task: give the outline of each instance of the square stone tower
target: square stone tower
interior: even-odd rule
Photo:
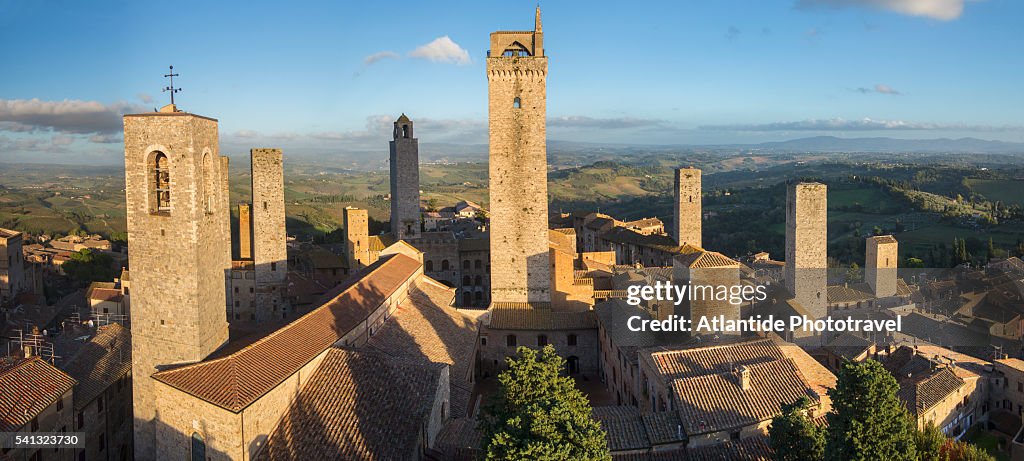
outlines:
[[[403,113],[394,124],[393,139],[390,143],[390,180],[391,202],[390,225],[392,232],[397,239],[411,239],[418,238],[421,232],[418,157],[418,140],[413,135],[413,122]]]
[[[246,260],[252,259],[252,229],[251,206],[247,203],[238,203],[239,225],[239,259]]]
[[[718,317],[723,317],[727,320],[737,320],[741,318],[742,303],[732,303],[730,299],[719,299],[718,287],[727,287],[740,286],[740,263],[717,252],[700,251],[692,253],[679,255],[673,258],[673,283],[677,285],[689,285],[694,292],[678,306],[676,313],[692,321],[693,335],[738,335],[739,332],[716,330],[696,330],[702,318],[712,319]]]
[[[135,422],[134,447],[136,460],[154,459],[155,433],[155,402],[153,372],[168,366],[202,360],[228,341],[228,327],[224,307],[226,298],[224,276],[231,263],[228,199],[224,185],[227,164],[219,156],[217,120],[179,111],[172,104],[155,113],[124,115],[126,198],[128,241],[132,283],[132,337],[133,401]]]
[[[790,184],[787,189],[785,282],[787,288],[797,302],[805,308],[810,316],[821,318],[827,314],[827,188],[825,184],[801,182]]]
[[[674,187],[674,210],[672,230],[672,237],[681,245],[689,244],[698,247],[702,247],[702,178],[700,169],[690,167],[675,170]]]
[[[360,209],[352,207],[346,207],[343,211],[343,223],[345,235],[346,253],[350,274],[369,265],[368,211],[364,209]]]
[[[897,293],[898,241],[892,236],[876,236],[866,239],[866,250],[865,279],[871,288],[874,295],[879,298],[893,296]]]
[[[537,8],[534,31],[499,31],[491,34],[487,63],[489,102],[489,157],[491,278],[492,302],[550,302],[550,264],[548,234],[548,213],[546,143],[546,90],[547,58],[544,53],[539,7]]]
[[[251,171],[252,185],[253,259],[255,274],[255,313],[257,322],[277,318],[283,318],[287,311],[283,296],[286,285],[287,261],[283,167],[283,155],[280,149],[251,149]]]
[[[0,303],[10,301],[19,293],[25,289],[24,264],[22,245],[23,241],[23,236],[21,232],[0,228]]]

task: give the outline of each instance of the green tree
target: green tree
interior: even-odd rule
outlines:
[[[996,458],[991,455],[986,451],[976,446],[965,442],[948,439],[942,447],[939,459],[943,461],[996,461]]]
[[[524,347],[519,347],[516,357],[507,359],[508,369],[499,375],[499,391],[493,400],[484,407],[480,424],[483,434],[483,449],[488,460],[611,460],[605,432],[592,416],[592,411],[584,394],[576,388],[573,380],[563,374],[564,361],[550,344],[538,351]]]
[[[62,266],[63,271],[74,280],[81,284],[87,284],[96,281],[110,281],[118,275],[113,265],[113,261],[110,255],[85,248],[76,253],[72,253],[69,260],[65,262]]]
[[[846,279],[847,283],[857,283],[863,281],[863,274],[861,268],[856,262],[852,262],[847,270]]]
[[[916,431],[914,435],[914,439],[919,461],[945,461],[941,454],[942,449],[947,439],[943,433],[930,421],[929,421],[923,430]]]
[[[868,360],[861,363],[845,362],[838,373],[836,388],[827,391],[833,402],[833,412],[827,415],[829,426],[826,442],[825,459],[831,461],[916,460],[914,428],[908,412],[896,394],[899,387],[894,377],[876,360]]]
[[[773,418],[768,430],[769,444],[773,450],[775,461],[815,461],[824,459],[825,439],[825,430],[810,419],[807,414],[807,409],[811,402],[807,397],[803,397],[792,405],[783,405],[781,414]]]

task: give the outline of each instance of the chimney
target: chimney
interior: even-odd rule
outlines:
[[[736,372],[738,380],[739,385],[742,390],[746,391],[751,389],[751,382],[750,371],[748,367],[744,366],[740,366]]]

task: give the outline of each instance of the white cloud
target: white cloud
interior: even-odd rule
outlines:
[[[0,127],[0,129],[8,128],[12,131],[52,130],[57,132],[82,134],[99,133],[114,133],[122,130],[121,116],[126,113],[141,112],[148,111],[144,106],[122,102],[106,105],[96,101],[67,100],[59,101],[43,101],[38,99],[24,100],[8,100],[0,99],[0,122],[8,122]]]
[[[368,66],[380,61],[388,59],[398,59],[400,56],[396,53],[392,51],[382,51],[370,55],[365,57],[363,61],[363,64]]]
[[[151,95],[143,93],[138,93],[137,97],[141,102],[145,104],[149,104],[153,102],[153,98]]]
[[[981,125],[917,122],[898,120],[877,120],[869,118],[850,120],[839,118],[832,119],[814,119],[799,121],[751,124],[708,125],[698,127],[703,130],[736,131],[751,131],[755,132],[774,131],[896,131],[904,130],[913,131],[930,130],[953,131],[996,132],[1024,131],[1024,126],[997,125]]]
[[[234,136],[240,138],[254,138],[258,136],[258,133],[252,130],[240,130],[236,132],[235,131]]]
[[[890,95],[899,95],[903,93],[887,85],[883,84],[875,84],[873,88],[861,87],[857,88],[853,90],[864,94],[871,93],[876,93]]]
[[[803,8],[830,7],[834,8],[855,7],[865,7],[886,10],[912,16],[924,17],[944,21],[948,21],[959,18],[963,13],[965,0],[797,0],[797,6]]]
[[[549,127],[560,128],[589,128],[612,129],[623,129],[652,127],[663,126],[664,120],[644,119],[628,117],[604,118],[594,118],[586,116],[562,116],[560,117],[549,117],[547,122]]]
[[[445,35],[417,48],[409,53],[409,57],[425,59],[435,62],[448,63],[463,65],[471,62],[469,52],[450,39],[449,36]]]
[[[110,144],[119,143],[123,142],[123,137],[119,135],[98,134],[88,137],[89,141],[93,143],[104,144]]]

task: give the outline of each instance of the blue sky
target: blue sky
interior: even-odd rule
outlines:
[[[250,146],[274,146],[305,153],[386,152],[391,120],[404,111],[416,122],[420,142],[486,143],[486,102],[485,55],[490,31],[528,29],[533,25],[534,1],[397,2],[263,2],[97,2],[0,0],[0,160],[121,162],[120,113],[150,110],[166,103],[166,65],[174,64],[182,91],[177,97],[181,109],[219,119],[223,151],[240,154]],[[1024,142],[1024,59],[1024,42],[1017,31],[1024,3],[1011,0],[725,0],[721,1],[590,2],[547,1],[541,5],[549,66],[548,95],[549,139],[614,143],[683,144],[749,143],[819,135],[927,138],[970,136]]]

